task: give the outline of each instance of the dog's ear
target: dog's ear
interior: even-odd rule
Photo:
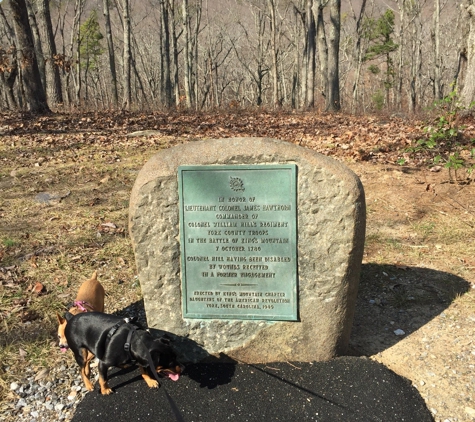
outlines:
[[[69,321],[74,315],[72,313],[68,312],[67,313],[66,311],[65,316],[66,321]]]
[[[57,311],[56,313],[58,321],[58,322],[60,325],[64,323],[66,321],[65,318],[63,318]]]

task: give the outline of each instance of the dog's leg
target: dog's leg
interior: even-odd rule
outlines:
[[[153,379],[148,375],[147,370],[147,369],[140,366],[141,375],[147,384],[150,388],[159,388],[160,386],[160,385],[157,380]]]
[[[98,369],[99,373],[99,382],[101,390],[101,394],[105,395],[109,395],[114,391],[108,386],[107,379],[107,375],[108,367],[103,362],[99,361]]]
[[[90,379],[90,363],[95,356],[94,355],[94,354],[89,351],[87,351],[87,355],[84,367],[84,371],[87,378]]]
[[[92,391],[94,390],[93,384],[91,382],[89,378],[90,374],[90,369],[89,365],[88,356],[90,353],[87,349],[83,348],[80,349],[80,355],[78,360],[78,358],[76,359],[81,368],[81,376],[87,390]]]

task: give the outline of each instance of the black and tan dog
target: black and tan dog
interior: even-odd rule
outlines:
[[[93,354],[99,361],[98,369],[101,394],[108,394],[112,392],[107,383],[107,371],[110,366],[125,367],[131,364],[139,365],[142,376],[150,388],[156,388],[160,386],[157,380],[149,376],[148,369],[155,377],[156,373],[166,376],[175,381],[179,378],[183,367],[177,363],[176,356],[171,347],[167,338],[154,339],[150,333],[136,324],[132,324],[129,320],[112,315],[95,312],[88,312],[79,314],[71,317],[66,325],[65,334],[69,348],[73,351],[75,358],[81,369],[81,375],[87,389],[91,391],[95,388],[90,380],[89,362]]]

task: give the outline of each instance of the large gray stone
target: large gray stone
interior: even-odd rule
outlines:
[[[129,217],[129,228],[149,326],[170,332],[187,339],[178,343],[183,359],[197,362],[209,354],[216,355],[222,353],[237,360],[249,363],[280,361],[318,361],[327,360],[346,352],[353,318],[363,251],[365,230],[365,201],[363,188],[357,176],[344,165],[330,158],[287,142],[265,138],[232,138],[192,142],[160,151],[149,160],[139,173],[131,194]],[[299,318],[298,322],[202,319],[183,319],[181,309],[180,250],[179,239],[179,207],[177,169],[179,165],[201,165],[270,164],[296,164],[298,169],[297,184]]]

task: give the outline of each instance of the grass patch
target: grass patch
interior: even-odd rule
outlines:
[[[10,238],[3,238],[1,244],[2,242],[2,246],[6,248],[11,248],[17,245],[17,241],[14,240]]]

